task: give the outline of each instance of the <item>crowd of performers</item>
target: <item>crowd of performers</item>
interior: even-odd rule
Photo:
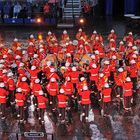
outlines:
[[[76,40],[71,41],[70,37],[66,30],[63,31],[60,42],[58,41],[54,33],[49,31],[45,39],[43,39],[41,33],[36,39],[33,34],[27,39],[28,45],[25,47],[16,37],[8,48],[1,45],[0,52],[0,114],[2,119],[6,119],[7,108],[10,110],[11,115],[16,114],[17,118],[22,122],[26,121],[27,117],[27,112],[32,97],[35,107],[35,111],[37,114],[38,119],[44,123],[44,112],[48,111],[50,115],[54,112],[57,112],[61,121],[65,121],[66,117],[66,110],[71,111],[76,108],[87,121],[90,107],[93,106],[97,106],[103,116],[109,114],[108,108],[111,108],[112,101],[119,100],[119,108],[127,112],[132,111],[132,105],[136,105],[138,96],[139,80],[138,75],[140,67],[140,40],[135,38],[130,31],[119,43],[116,41],[117,37],[114,30],[111,30],[106,41],[106,46],[102,36],[95,31],[94,30],[90,38],[81,28],[76,34]]]

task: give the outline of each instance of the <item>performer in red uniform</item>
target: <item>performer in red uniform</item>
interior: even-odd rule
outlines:
[[[109,109],[111,100],[111,95],[112,89],[110,88],[108,83],[107,83],[104,85],[104,89],[101,91],[102,95],[103,107],[104,115],[108,114],[109,113]]]
[[[87,86],[85,86],[84,85],[83,90],[81,93],[81,99],[82,111],[82,113],[83,111],[82,116],[85,116],[86,121],[88,118],[89,107],[91,103],[90,96],[91,92],[90,94],[90,89],[89,91]]]
[[[43,90],[39,91],[39,96],[37,96],[38,105],[39,111],[39,120],[43,121],[41,122],[44,123],[44,114],[46,109],[46,105],[48,100],[44,95],[43,91],[41,91]]]
[[[16,104],[18,108],[18,113],[17,117],[20,117],[20,122],[23,122],[24,118],[24,113],[25,115],[24,111],[25,97],[26,96],[22,93],[22,89],[21,88],[17,88],[16,92],[15,97]]]
[[[132,93],[133,95],[132,90],[133,87],[130,77],[127,77],[125,83],[123,85],[124,94],[123,92],[124,96],[124,109],[127,111],[131,110],[131,105]]]
[[[0,113],[2,115],[2,119],[5,119],[6,103],[7,102],[6,97],[7,97],[9,93],[5,88],[5,86],[3,82],[0,82],[0,104],[1,108]]]
[[[61,120],[64,121],[65,121],[65,115],[67,104],[68,97],[64,94],[64,92],[65,94],[64,89],[61,88],[59,92],[60,94],[57,95],[58,102],[59,116],[60,118],[61,116]]]

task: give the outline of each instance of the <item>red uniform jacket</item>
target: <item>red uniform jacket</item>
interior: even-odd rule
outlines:
[[[132,86],[133,88],[132,82],[127,82],[125,83],[124,83],[123,87],[124,91],[124,95],[125,97],[130,96],[132,96]]]
[[[90,80],[93,81],[97,81],[98,80],[98,76],[99,68],[97,67],[98,68],[93,68],[87,71],[88,72],[90,72]]]
[[[58,108],[66,108],[68,97],[66,95],[60,94],[57,96],[58,100]]]
[[[103,89],[101,93],[103,94],[103,102],[110,102],[111,100],[111,93],[112,89],[110,88],[107,88]]]
[[[79,81],[78,77],[80,76],[78,75],[83,73],[79,71],[77,71],[73,72],[73,71],[69,73],[69,75],[71,78],[71,82],[74,83],[78,83]]]
[[[59,90],[58,84],[55,82],[50,82],[46,87],[46,88],[48,92],[51,96],[56,96]]]
[[[38,108],[42,108],[42,109],[46,108],[46,104],[48,100],[46,97],[42,96],[38,96],[37,98],[38,102]]]
[[[39,96],[39,91],[43,89],[42,88],[41,84],[38,84],[34,83],[32,89],[33,93],[35,96]]]
[[[19,82],[18,87],[20,87],[21,88],[24,95],[25,95],[29,94],[30,90],[30,88],[27,82]]]
[[[47,74],[47,79],[49,79],[54,78],[58,80],[60,79],[58,75],[56,74],[58,73],[52,72],[54,73],[51,72]]]
[[[8,77],[7,81],[9,90],[12,91],[16,90],[15,89],[15,85],[14,80],[10,77]]]
[[[27,48],[27,52],[29,56],[29,57],[33,57],[34,53],[35,49],[34,51],[34,46],[30,46]]]
[[[81,94],[81,98],[82,96],[81,100],[81,104],[86,105],[86,104],[90,104],[91,103],[90,98],[90,91],[89,90],[85,90],[87,91],[83,91]]]
[[[38,74],[40,71],[41,70],[37,69],[33,70],[27,69],[30,74],[31,78],[31,82],[33,79],[33,82],[36,78],[37,80]]]
[[[74,86],[73,88],[73,83],[71,82],[66,81],[62,86],[62,87],[64,90],[66,95],[70,95],[73,94]]]
[[[9,94],[8,91],[7,92],[4,88],[0,88],[0,104],[2,104],[6,103],[6,96]]]
[[[128,72],[130,73],[130,77],[133,78],[137,77],[137,74],[138,70],[137,65],[135,65],[131,67],[127,67]]]
[[[15,98],[16,96],[16,102],[17,106],[24,106],[25,98],[25,96],[21,93],[16,93]]]

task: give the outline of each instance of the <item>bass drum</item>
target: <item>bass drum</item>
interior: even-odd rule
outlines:
[[[55,68],[57,67],[57,60],[56,55],[52,54],[48,54],[45,59],[43,59],[41,63],[41,67],[44,68],[44,67],[47,63],[47,61],[51,61]]]
[[[79,61],[79,65],[82,69],[84,65],[85,64],[89,65],[89,64],[91,61],[92,60],[90,56],[92,55],[89,54],[85,54],[82,58],[80,62]]]

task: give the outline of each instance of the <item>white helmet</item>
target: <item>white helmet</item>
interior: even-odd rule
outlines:
[[[37,58],[38,56],[38,54],[34,54],[34,56],[32,57]]]
[[[83,48],[83,45],[82,44],[78,47]]]
[[[61,88],[60,91],[60,93],[64,94],[62,93],[64,93],[64,89]]]
[[[99,51],[97,50],[95,50],[95,54],[99,54]]]
[[[48,35],[52,35],[52,31],[51,33],[49,30]]]
[[[111,33],[114,33],[115,32],[113,28],[111,31]]]
[[[3,88],[5,86],[4,82],[1,82],[0,84],[0,88]]]
[[[21,57],[22,56],[18,55],[14,58],[16,59],[20,59]]]
[[[0,61],[1,64],[5,62],[4,58],[3,60],[2,58]]]
[[[85,77],[81,77],[80,80],[80,81],[84,81],[85,79]]]
[[[19,40],[16,38],[15,37],[14,42],[17,42]]]
[[[17,50],[21,50],[21,47],[17,47],[16,51]]]
[[[5,68],[2,72],[3,74],[7,73],[7,70]]]
[[[77,31],[82,32],[82,29],[81,28]]]
[[[19,67],[23,67],[24,65],[24,63],[20,63],[19,66]]]
[[[112,57],[112,59],[116,60],[114,59],[118,58],[114,55]]]
[[[0,64],[0,68],[3,68],[5,66],[2,64]]]
[[[97,68],[97,65],[96,64],[92,64],[93,69],[94,68]]]
[[[51,78],[50,80],[51,82],[55,82],[57,80],[55,78]]]
[[[67,43],[66,41],[66,46],[69,45],[68,41]]]
[[[122,45],[125,43],[122,41],[121,40],[119,44]]]
[[[17,88],[16,92],[17,91],[18,92],[22,92],[22,89],[21,88]]]
[[[91,58],[94,59],[95,59],[95,55],[91,55]]]
[[[12,53],[12,50],[10,49],[8,49],[8,53]]]
[[[107,64],[107,65],[111,63],[107,60],[103,62],[105,63],[103,64]]]
[[[132,47],[133,45],[130,41],[128,44],[129,47]]]
[[[94,29],[93,34],[97,34],[96,29],[95,31]]]
[[[42,47],[39,51],[39,52],[43,52],[44,50]]]
[[[137,55],[135,54],[132,55],[133,58],[137,58]]]
[[[100,37],[96,36],[95,40],[99,40],[99,38]]]
[[[133,46],[132,48],[133,50],[137,50],[137,46]]]
[[[137,62],[135,60],[131,60],[130,62],[131,64],[135,64]]]
[[[115,48],[113,47],[110,49],[113,51],[115,51]]]
[[[107,83],[105,83],[104,87],[107,88],[109,88],[109,84]]]
[[[105,74],[101,73],[100,72],[99,77],[103,77],[104,75]]]
[[[132,32],[127,33],[130,35],[132,35]]]
[[[127,77],[126,80],[128,82],[132,81],[131,80],[130,77]]]
[[[31,66],[31,70],[35,70],[36,68],[36,66]]]
[[[72,55],[69,53],[65,54],[69,57]]]
[[[24,82],[28,79],[26,77],[22,77],[22,81]]]
[[[41,49],[44,47],[41,43],[39,46],[40,50]]]
[[[41,89],[39,92],[39,95],[44,95],[43,91]]]
[[[37,79],[36,78],[35,83],[39,83],[40,81],[41,80]]]
[[[70,77],[66,77],[66,80],[69,81],[71,80]]]
[[[76,67],[72,67],[72,71],[76,71]]]
[[[138,51],[134,51],[134,54],[138,55],[140,53]]]
[[[115,40],[114,39],[110,39],[110,42],[114,42]]]
[[[32,35],[31,33],[30,38],[33,39],[34,37],[33,33]]]
[[[22,53],[23,55],[26,54],[26,50],[23,50]]]
[[[66,67],[70,66],[70,64],[71,63],[67,62],[65,64]]]
[[[3,55],[3,58],[7,58],[7,55]]]
[[[47,61],[47,66],[51,66],[51,61]]]
[[[65,30],[64,29],[63,34],[67,34],[67,31]]]
[[[13,76],[13,73],[11,72],[10,71],[7,75],[8,77]]]
[[[88,87],[87,86],[83,86],[83,90],[88,90]]]
[[[55,72],[55,70],[56,69],[52,68],[51,67],[50,72]]]
[[[30,41],[29,46],[34,46],[33,42],[31,42]]]
[[[119,68],[118,70],[119,72],[123,72],[123,68]]]

